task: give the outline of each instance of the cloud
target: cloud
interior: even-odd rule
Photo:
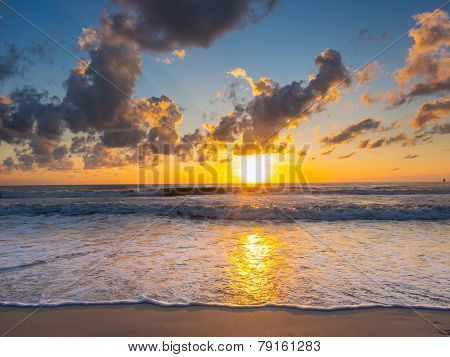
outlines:
[[[389,144],[404,142],[406,139],[407,141],[407,135],[403,132],[400,133],[387,139],[386,140],[386,145],[391,145]]]
[[[325,146],[331,146],[350,142],[360,135],[368,131],[373,131],[380,127],[381,120],[367,118],[357,123],[349,125],[341,131],[333,135],[330,135],[320,138],[320,142]]]
[[[385,138],[381,138],[371,143],[368,143],[367,148],[372,149],[378,148],[382,146],[386,141],[386,139]]]
[[[436,100],[424,102],[418,109],[415,116],[412,120],[412,126],[415,128],[423,128],[428,125],[436,122],[450,115],[450,97],[448,96]]]
[[[407,135],[403,132],[402,132],[390,137],[383,137],[371,142],[370,139],[364,140],[359,142],[358,148],[363,149],[363,148],[374,149],[386,146],[397,143],[404,143],[410,140]]]
[[[10,171],[14,169],[15,167],[15,163],[12,157],[9,157],[4,160],[3,159],[2,165],[2,169],[8,171]]]
[[[332,148],[328,150],[321,153],[321,155],[328,155],[332,153],[335,149],[336,148]]]
[[[368,140],[363,140],[359,142],[358,147],[358,148],[363,149],[361,148],[366,148],[368,145],[370,141],[370,139],[366,139]]]
[[[82,28],[82,34],[78,39],[78,44],[81,50],[86,51],[90,51],[94,50],[99,46],[100,38],[96,28]]]
[[[387,36],[388,35],[387,32],[384,32],[378,35],[373,35],[368,28],[364,28],[359,31],[357,35],[357,40],[361,42],[376,41],[383,41]]]
[[[236,78],[242,78],[246,80],[250,85],[252,89],[254,96],[261,95],[270,95],[274,89],[276,85],[270,78],[266,77],[262,77],[257,81],[253,80],[247,73],[245,70],[239,67],[237,67],[227,73]]]
[[[63,101],[64,119],[69,129],[74,133],[95,131],[99,133],[103,144],[109,147],[122,147],[135,145],[145,136],[146,115],[145,110],[146,100],[130,100],[134,93],[137,78],[141,73],[141,58],[134,43],[112,36],[110,28],[106,26],[94,32],[83,30],[85,38],[90,37],[82,43],[84,48],[89,48],[90,60],[73,69],[66,83],[66,95]],[[96,40],[93,39],[94,33]]]
[[[225,116],[221,118],[219,125],[213,128],[213,134],[214,138],[220,141],[225,142],[234,142],[242,131],[243,124],[239,121],[239,117],[241,116],[244,111],[244,106],[237,105],[234,111]]]
[[[310,114],[324,110],[326,104],[336,102],[339,98],[338,84],[347,87],[351,84],[348,69],[343,65],[340,54],[336,51],[328,49],[317,56],[315,61],[320,70],[314,75],[310,76],[310,80],[305,87],[304,81],[294,81],[287,85],[283,86],[271,81],[270,90],[259,91],[255,89],[254,98],[244,105],[239,103],[235,105],[234,114],[223,117],[216,129],[212,128],[213,133],[218,128],[219,137],[227,139],[241,137],[243,144],[270,144],[279,139],[279,133],[282,129],[295,126],[303,119],[307,118]],[[244,78],[251,83],[256,84],[241,67],[237,67],[229,73],[236,77]]]
[[[399,89],[391,94],[390,102],[394,105],[400,105],[410,101],[417,96],[425,96],[442,93],[450,89],[450,73],[448,70],[450,63],[450,58],[448,49],[450,45],[450,24],[448,15],[444,10],[439,10],[432,13],[424,13],[413,16],[418,26],[410,31],[409,34],[413,39],[414,43],[409,49],[404,67],[396,71],[395,78],[399,85]],[[409,88],[407,86],[411,84]]]
[[[19,61],[22,59],[15,45],[9,45],[4,54],[0,55],[0,83],[14,76],[18,73],[19,67]]]
[[[85,151],[83,156],[84,166],[85,169],[94,169],[105,168],[122,167],[128,165],[133,158],[122,149],[118,149],[110,148],[106,147],[99,142],[90,148],[86,151]]]
[[[438,134],[442,135],[446,134],[450,134],[450,123],[448,123],[441,125],[437,125],[433,126],[431,130],[428,132],[431,134]]]
[[[375,61],[371,62],[360,71],[356,72],[354,76],[358,84],[361,85],[367,84],[379,73],[381,66],[379,62]]]
[[[360,97],[360,102],[363,104],[372,104],[378,101],[378,98],[372,94],[364,92]]]
[[[338,157],[338,159],[346,159],[350,158],[356,154],[356,152],[354,152],[344,155]]]
[[[174,50],[172,53],[172,54],[180,59],[184,59],[186,55],[186,51],[182,49],[178,49],[180,50]]]
[[[273,0],[211,0],[207,1],[189,0],[174,0],[169,2],[161,0],[114,0],[118,10],[104,19],[109,22],[114,32],[138,44],[140,48],[153,52],[170,52],[184,48],[199,47],[207,48],[216,40],[231,31],[241,29],[250,24],[257,22],[270,13],[277,1]]]
[[[5,141],[9,143],[22,143],[26,140],[38,137],[45,138],[51,140],[58,140],[64,129],[62,118],[62,114],[57,97],[49,98],[48,92],[39,92],[32,88],[25,88],[13,91],[9,96],[8,100],[0,103],[0,142]]]
[[[155,125],[150,130],[147,136],[148,140],[146,142],[151,145],[152,148],[155,153],[168,154],[173,153],[173,150],[179,141],[178,126],[183,121],[183,116],[177,104],[165,96],[158,97],[160,98],[154,97],[148,99],[149,108],[148,112]]]
[[[185,50],[174,50],[171,54],[171,55],[164,57],[156,57],[156,60],[157,62],[161,62],[165,64],[171,64],[176,58],[180,59],[184,59],[186,55],[186,54]]]
[[[348,69],[342,63],[341,55],[336,51],[328,49],[316,57],[315,62],[319,68],[318,73],[312,76],[308,84],[304,87],[302,82],[294,82],[282,87],[276,86],[270,95],[259,95],[253,98],[246,106],[246,112],[249,116],[249,128],[244,131],[244,141],[249,142],[262,142],[274,138],[279,131],[285,127],[298,125],[299,121],[306,118],[313,112],[318,112],[323,110],[326,104],[336,102],[339,98],[339,92],[335,87],[339,84],[344,87],[349,86],[351,82]]]
[[[413,159],[418,157],[418,155],[416,154],[409,154],[404,157],[402,158],[405,159]]]

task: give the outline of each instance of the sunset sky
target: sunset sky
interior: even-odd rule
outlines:
[[[285,151],[294,146],[307,180],[314,182],[360,181],[439,181],[450,178],[450,96],[449,46],[450,38],[449,5],[437,11],[445,1],[295,1],[286,0],[174,1],[170,6],[164,1],[123,0],[107,1],[8,1],[14,12],[0,4],[0,185],[45,184],[136,183],[138,174],[136,146],[150,143],[152,149],[146,153],[148,162],[160,157],[155,169],[161,169],[168,160],[179,160],[181,164],[170,169],[184,171],[176,181],[187,183],[191,180],[183,169],[195,167],[196,175],[207,175],[206,166],[217,168],[220,182],[227,181],[226,171],[248,144],[264,144],[264,152]],[[233,148],[231,158],[225,154],[226,147]]]

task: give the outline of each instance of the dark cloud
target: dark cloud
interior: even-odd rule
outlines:
[[[326,146],[331,146],[339,144],[347,143],[353,140],[358,136],[368,131],[372,131],[378,129],[382,121],[374,119],[368,118],[354,124],[350,125],[338,133],[334,135],[326,136],[319,139],[321,143]]]
[[[4,54],[0,54],[0,84],[5,80],[14,76],[18,73],[19,69],[19,64],[21,57],[15,45],[9,45]]]
[[[4,160],[3,159],[2,168],[5,170],[10,171],[14,169],[15,167],[15,163],[12,157],[9,157]]]
[[[132,159],[132,156],[123,151],[119,151],[116,149],[106,147],[99,142],[85,150],[83,157],[84,165],[84,169],[92,169],[107,168],[122,167],[128,165]]]
[[[379,148],[384,146],[388,146],[392,144],[399,143],[404,143],[410,140],[406,134],[402,132],[398,134],[390,137],[383,137],[376,140],[372,142],[368,139],[360,142],[358,146],[358,148],[363,149],[363,148],[374,149]]]
[[[0,142],[4,141],[10,144],[14,144],[20,146],[20,150],[16,149],[16,155],[18,162],[17,167],[25,170],[32,169],[34,166],[52,169],[67,169],[72,166],[72,162],[66,157],[68,152],[63,153],[60,148],[57,148],[64,130],[64,125],[62,111],[58,98],[49,96],[47,92],[40,92],[35,89],[27,87],[13,91],[8,97],[9,101],[0,104]]]
[[[278,0],[211,0],[207,1],[197,0],[114,0],[120,11],[114,13],[103,20],[108,22],[115,33],[119,34],[137,43],[142,49],[154,52],[170,52],[174,50],[195,47],[209,47],[214,41],[223,36],[227,32],[242,28],[249,24],[257,22],[269,13]]]
[[[93,131],[101,132],[104,145],[112,147],[119,147],[136,145],[143,136],[140,126],[144,120],[139,110],[131,100],[134,90],[137,78],[141,73],[141,59],[135,45],[128,41],[118,41],[106,34],[102,38],[101,44],[96,48],[90,51],[91,61],[87,68],[75,68],[66,82],[67,89],[63,104],[65,121],[73,133]]]
[[[214,138],[220,141],[225,142],[234,142],[242,131],[242,124],[239,120],[239,117],[244,113],[245,107],[237,105],[232,113],[225,116],[221,118],[219,125],[214,129]]]
[[[428,101],[423,103],[418,109],[415,116],[412,120],[413,127],[418,128],[423,128],[431,123],[434,123],[450,115],[450,97],[445,97],[432,101]]]
[[[319,69],[318,73],[314,75],[307,85],[303,87],[303,82],[294,82],[283,87],[275,86],[270,95],[259,95],[255,97],[246,105],[246,112],[250,118],[249,122],[250,126],[244,133],[244,141],[258,143],[274,138],[277,133],[282,129],[296,124],[301,118],[305,118],[314,111],[319,111],[323,110],[326,104],[334,102],[339,99],[339,94],[335,88],[339,84],[343,86],[349,86],[351,82],[348,69],[343,64],[340,54],[336,51],[328,49],[315,58],[315,62]]]
[[[384,145],[386,141],[386,139],[385,138],[381,138],[377,140],[368,144],[367,148],[372,149],[378,148]]]
[[[450,134],[450,123],[445,123],[447,124],[440,125],[436,125],[428,132],[431,134],[442,134],[440,135],[446,134]]]
[[[413,159],[418,157],[418,155],[416,154],[409,154],[404,157],[402,158],[405,159]]]
[[[384,32],[380,34],[373,34],[368,28],[364,28],[359,31],[357,35],[357,39],[359,42],[363,42],[365,43],[369,41],[382,41],[386,39],[389,33],[385,32]]]
[[[62,145],[54,148],[52,153],[53,157],[55,160],[59,160],[63,159],[68,155],[69,151],[66,145]]]
[[[47,92],[40,92],[35,89],[25,87],[25,88],[13,91],[9,96],[10,104],[4,104],[0,103],[0,142],[5,141],[9,143],[20,143],[27,139],[31,139],[34,137],[42,137],[51,140],[58,140],[64,129],[64,124],[62,120],[62,112],[57,99],[53,97],[50,99]]]
[[[49,41],[44,42],[40,42],[32,41],[30,45],[22,49],[22,54],[23,60],[27,62],[31,65],[46,63],[47,64],[53,64],[53,58],[55,49]]]

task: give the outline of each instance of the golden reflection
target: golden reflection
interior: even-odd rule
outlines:
[[[282,268],[284,260],[283,256],[280,252],[279,242],[273,235],[263,234],[260,231],[240,237],[240,243],[233,250],[230,259],[231,264],[228,271],[231,290],[226,298],[228,303],[238,305],[259,304],[271,301],[280,301],[279,280],[278,274]]]

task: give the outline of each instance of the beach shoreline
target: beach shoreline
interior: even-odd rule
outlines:
[[[342,337],[401,336],[448,336],[450,332],[450,311],[427,309],[415,309],[391,307],[362,308],[332,311],[317,311],[278,307],[242,308],[203,306],[175,307],[160,306],[142,303],[132,304],[45,307],[38,309],[30,307],[0,307],[0,331],[2,335],[11,336],[61,336],[100,337],[137,336],[160,337],[168,336],[175,337],[200,337],[221,336],[225,337],[288,336]]]

